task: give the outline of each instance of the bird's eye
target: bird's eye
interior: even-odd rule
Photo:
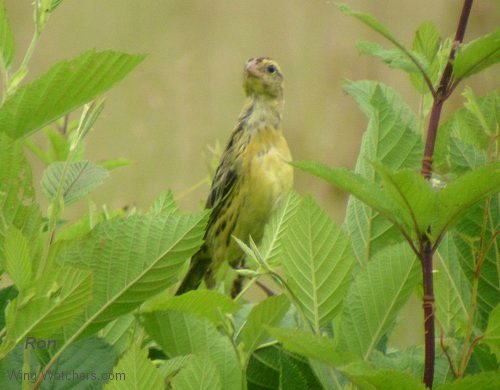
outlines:
[[[277,70],[275,66],[274,65],[270,65],[267,67],[267,71],[272,74],[273,72],[274,74]]]

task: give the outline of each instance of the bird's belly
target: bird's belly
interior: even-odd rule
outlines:
[[[293,183],[293,172],[292,168],[286,161],[290,161],[290,156],[284,156],[275,148],[272,148],[254,157],[251,164],[251,182],[254,183],[249,189],[251,193],[249,197],[252,208],[259,209],[259,204],[266,210],[267,214],[272,214],[282,196],[288,192],[291,188]]]
[[[293,183],[293,168],[286,162],[291,160],[290,154],[287,147],[284,152],[274,148],[274,146],[255,154],[249,163],[248,175],[243,186],[245,190],[244,200],[236,228],[233,234],[247,243],[250,235],[254,241],[258,243],[262,237],[265,225],[279,204],[281,199],[285,196],[292,187]]]

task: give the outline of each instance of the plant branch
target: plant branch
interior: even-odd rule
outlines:
[[[256,284],[268,297],[275,296],[276,294],[274,291],[261,282],[257,280],[256,283]]]
[[[428,235],[424,234],[422,238],[422,248],[420,256],[422,268],[423,284],[423,299],[425,346],[425,359],[424,378],[423,380],[426,387],[432,389],[434,373],[435,351],[435,325],[434,321],[435,313],[435,301],[433,289],[432,261],[433,254],[430,240]]]
[[[479,342],[484,338],[484,335],[479,335],[481,336],[477,336],[471,343],[468,348],[467,353],[465,357],[465,361],[468,362],[470,359],[474,348],[477,344]]]
[[[458,45],[462,43],[471,9],[473,0],[464,0],[462,11],[452,47],[449,55],[447,64],[444,70],[438,87],[434,99],[430,117],[424,154],[422,165],[421,173],[426,179],[430,179],[432,172],[432,161],[437,131],[443,104],[448,97],[452,90],[452,79],[453,63]]]
[[[436,92],[433,96],[433,103],[430,116],[422,164],[421,173],[424,178],[428,180],[432,177],[432,165],[434,149],[443,105],[455,87],[452,80],[453,62],[457,48],[463,41],[468,20],[471,10],[473,0],[464,0],[462,10],[455,35],[454,41],[450,52],[446,66],[443,72]],[[422,268],[423,282],[423,299],[424,321],[425,348],[424,376],[423,380],[426,387],[432,389],[434,373],[435,351],[435,301],[433,289],[433,252],[435,249],[430,240],[430,234],[424,234],[421,239],[422,243],[420,254]],[[462,369],[465,357],[463,356],[459,372],[463,372]],[[427,232],[430,233],[430,226]]]

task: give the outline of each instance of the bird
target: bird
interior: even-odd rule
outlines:
[[[244,254],[233,236],[248,244],[250,238],[258,244],[263,235],[265,225],[293,185],[293,168],[289,163],[292,159],[290,151],[282,130],[282,119],[284,104],[284,76],[277,62],[268,57],[256,57],[248,60],[244,67],[243,83],[246,99],[234,129],[230,137],[215,174],[205,208],[211,209],[202,246],[192,258],[188,271],[177,290],[175,295],[181,295],[188,291],[197,289],[204,279],[207,288],[215,289],[217,272],[226,261],[234,268],[243,266]],[[232,297],[237,294],[233,290]]]

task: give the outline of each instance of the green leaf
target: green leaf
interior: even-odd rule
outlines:
[[[0,221],[0,248],[4,248],[4,240],[8,227],[13,226],[20,230],[30,243],[35,243],[39,236],[42,222],[41,214],[39,206],[35,202],[35,195],[32,183],[32,174],[30,166],[24,156],[22,143],[18,141],[14,141],[4,134],[0,132]],[[5,265],[4,251],[0,249],[0,265]]]
[[[439,129],[436,141],[434,157],[436,168],[441,171],[460,175],[470,170],[486,164],[488,152],[494,149],[495,137],[500,127],[500,116],[498,112],[500,104],[500,91],[494,91],[484,96],[477,98],[469,88],[463,94],[467,100],[464,107],[454,113]]]
[[[101,210],[97,210],[97,206],[90,200],[88,202],[88,214],[84,216],[72,223],[67,223],[60,227],[54,242],[63,241],[69,241],[82,238],[88,234],[98,224],[114,218],[125,217],[127,214],[123,208],[110,211],[104,205]]]
[[[118,390],[123,389],[125,390],[130,389],[164,389],[164,383],[158,371],[153,364],[148,358],[148,351],[146,348],[142,349],[134,343],[127,352],[121,358],[113,369],[113,373],[115,380],[110,380],[103,389],[107,390],[114,389]]]
[[[418,283],[420,274],[418,264],[415,256],[410,250],[406,243],[400,243],[386,248],[378,252],[357,274],[354,280],[349,287],[347,294],[344,300],[342,312],[338,320],[339,327],[336,339],[339,350],[349,351],[367,360],[376,348],[379,342],[393,325],[399,311],[406,302]]]
[[[436,141],[436,157],[441,165],[448,157],[448,151],[451,137],[455,137],[459,141],[464,144],[471,145],[485,153],[491,146],[492,137],[497,133],[500,126],[500,115],[497,110],[500,105],[500,91],[496,90],[484,96],[477,98],[469,91],[464,93],[467,99],[465,107],[455,112],[439,129]],[[447,171],[454,168],[453,166],[449,167],[445,167]]]
[[[365,181],[360,183],[361,187],[366,186],[366,180],[375,181],[376,177],[374,167],[369,161],[379,161],[392,170],[407,168],[415,170],[419,169],[423,152],[423,145],[420,136],[416,134],[416,118],[412,111],[403,101],[400,95],[390,88],[379,83],[368,81],[349,82],[343,89],[356,99],[360,108],[369,120],[367,129],[363,136],[359,157],[356,164],[355,172],[363,177]],[[379,190],[372,183],[365,188],[360,188],[356,195],[359,199],[350,196],[347,208],[346,222],[351,238],[353,250],[359,264],[364,264],[375,253],[389,244],[393,244],[403,239],[389,221],[396,222],[397,217],[384,202]],[[374,205],[366,201],[373,197],[377,201]],[[375,208],[375,210],[363,203],[363,201]],[[366,195],[362,197],[359,191],[363,191]],[[374,196],[369,195],[375,190]]]
[[[173,358],[160,362],[158,369],[161,375],[165,380],[169,380],[169,379],[177,374],[189,361],[194,355],[184,355],[177,357]]]
[[[171,384],[172,388],[179,389],[220,390],[223,390],[222,381],[216,365],[210,358],[209,353],[198,353],[200,354],[192,355],[177,375],[172,379]]]
[[[500,29],[495,30],[497,31],[482,36],[466,44],[457,51],[453,64],[453,74],[456,79],[464,79],[500,61]]]
[[[380,186],[358,174],[356,174],[344,168],[337,168],[329,167],[321,163],[313,161],[294,161],[293,166],[297,168],[319,177],[341,189],[352,194],[373,208],[380,212],[389,219],[395,221],[393,216],[391,216],[392,212],[391,208],[385,198],[385,194]]]
[[[76,316],[82,313],[92,297],[92,273],[68,267],[60,267],[48,274],[43,276],[28,290],[19,294],[17,298],[10,302],[6,310],[6,335],[0,348],[0,358],[10,351],[15,345],[25,341],[25,337],[45,337],[49,336],[74,320]]]
[[[61,4],[63,0],[45,0],[47,3],[47,11],[52,12]]]
[[[166,311],[143,314],[145,329],[169,357],[190,354],[204,354],[208,355],[207,359],[214,363],[220,376],[221,384],[223,389],[239,389],[241,385],[241,368],[234,348],[230,340],[219,332],[215,326],[206,319],[190,314],[170,310]]]
[[[468,321],[471,290],[471,286],[461,267],[459,260],[459,256],[466,256],[466,254],[459,252],[450,234],[446,234],[438,248],[437,255],[440,265],[438,272],[434,275],[436,304],[436,315],[442,327],[445,337],[463,336],[462,326],[463,328]]]
[[[283,238],[285,256],[283,263],[288,285],[314,329],[319,331],[320,327],[330,321],[338,311],[351,276],[353,259],[347,234],[338,227],[334,223],[311,197],[307,197],[301,203]]]
[[[62,196],[66,205],[70,204],[78,200],[102,184],[103,181],[109,176],[109,172],[87,160],[75,162],[57,162],[50,164],[44,172],[41,181],[42,190],[49,201],[52,202],[56,199],[58,195]]]
[[[437,28],[431,21],[427,21],[420,25],[416,32],[412,47],[414,51],[424,56],[429,62],[433,61],[438,53],[440,45],[440,36],[439,32]]]
[[[374,182],[344,168],[332,168],[317,162],[309,161],[293,162],[294,166],[321,178],[341,189],[353,195],[360,200],[350,200],[348,207],[347,223],[352,225],[352,235],[357,239],[353,243],[354,252],[358,251],[358,260],[360,264],[368,260],[367,256],[373,251],[371,240],[377,238],[380,243],[389,244],[395,242],[399,235],[393,238],[397,231],[389,232],[393,224],[402,232],[408,235],[405,221],[390,202],[386,191]],[[349,214],[349,204],[352,205],[353,214]],[[383,241],[379,241],[383,236]],[[381,220],[382,216],[386,219]],[[370,238],[373,235],[377,237]],[[366,225],[361,222],[365,221]]]
[[[487,329],[486,330],[485,336],[482,342],[489,346],[492,352],[494,352],[498,360],[500,360],[500,304],[497,305],[491,312],[489,316]]]
[[[425,352],[423,345],[414,345],[401,350],[390,351],[384,352],[376,351],[371,355],[370,362],[374,365],[376,370],[395,370],[409,374],[416,378],[422,378],[424,371]],[[455,378],[450,368],[449,363],[441,348],[437,348],[435,356],[434,373],[434,385],[445,383]],[[456,359],[456,353],[461,346],[457,340],[446,338],[443,341],[449,354]]]
[[[361,369],[357,366],[349,366],[341,368],[341,372],[355,384],[360,389],[408,390],[425,390],[426,388],[424,384],[418,379],[407,373],[394,370],[379,370],[375,371],[369,370],[363,367]]]
[[[215,325],[219,325],[225,316],[238,310],[241,307],[229,297],[217,292],[208,290],[194,290],[178,296],[172,297],[170,293],[166,295],[161,294],[152,298],[141,307],[141,311],[145,313],[156,311],[170,310],[174,310],[182,312],[186,312],[207,318]]]
[[[449,183],[443,190],[438,193],[437,217],[436,222],[433,226],[433,235],[438,236],[453,225],[461,215],[468,211],[471,206],[483,199],[500,191],[500,163],[493,163],[486,166],[478,168],[468,173]]]
[[[475,346],[472,354],[470,363],[466,371],[468,375],[479,372],[493,371],[498,369],[498,360],[495,355],[491,352],[490,348],[484,344],[480,343]]]
[[[379,163],[373,163],[384,184],[384,188],[389,196],[385,198],[393,205],[394,211],[404,220],[406,227],[405,231],[415,231],[417,237],[422,237],[426,232],[433,220],[436,209],[436,197],[435,193],[431,188],[428,182],[417,172],[407,169],[402,170],[395,173],[390,171]]]
[[[119,168],[126,167],[131,165],[134,164],[134,161],[129,159],[123,158],[115,158],[113,159],[109,159],[102,161],[99,162],[98,165],[103,168],[107,170],[113,170]]]
[[[31,283],[33,271],[32,266],[32,256],[31,256],[29,243],[25,236],[20,231],[14,227],[10,227],[7,232],[4,243],[5,263],[5,269],[16,286],[21,291],[26,289],[29,285]]]
[[[463,174],[473,169],[478,168],[487,164],[487,155],[485,151],[479,150],[476,146],[460,142],[456,137],[451,136],[449,139],[449,158],[450,166],[453,172],[459,174]]]
[[[427,227],[431,226],[432,237],[438,239],[457,221],[459,217],[477,202],[500,191],[500,163],[494,163],[476,169],[447,184],[445,188],[438,192],[434,192],[422,178],[415,172],[408,170],[392,173],[379,163],[374,164],[383,180],[384,187],[382,188],[372,182],[344,169],[332,169],[318,163],[304,162],[298,162],[295,166],[321,177],[342,189],[351,193],[373,208],[390,221],[407,237],[415,239],[415,235],[411,231],[416,232],[416,237],[420,237],[426,233]]]
[[[438,57],[441,41],[439,32],[436,26],[431,22],[424,22],[416,31],[414,40],[412,46],[413,52],[414,52],[423,57],[420,62],[427,65],[425,70],[432,84],[436,85],[437,80],[440,73],[440,58]],[[430,92],[428,87],[425,83],[421,73],[414,73],[409,76],[412,82],[419,92],[424,94]]]
[[[104,98],[99,98],[101,99],[97,99],[90,104],[85,104],[82,111],[81,117],[78,124],[78,128],[70,134],[69,140],[70,140],[69,150],[80,150],[83,140],[92,128],[94,124],[104,109]]]
[[[100,334],[103,340],[105,341],[114,348],[118,355],[122,355],[130,346],[133,335],[133,331],[135,323],[135,319],[134,315],[130,314],[126,314],[119,317],[115,320],[107,324],[103,329]]]
[[[455,227],[450,231],[453,241],[456,246],[456,257],[471,286],[476,276],[476,263],[479,258],[484,258],[480,271],[477,300],[477,313],[475,325],[484,331],[490,311],[500,302],[500,251],[497,236],[500,226],[500,193],[475,205],[462,217],[458,221]],[[478,240],[478,236],[483,238]]]
[[[402,43],[398,41],[394,35],[390,32],[388,28],[373,18],[371,15],[360,12],[353,10],[344,4],[337,4],[337,8],[338,8],[346,15],[354,17],[381,35],[397,47],[397,49],[419,68],[422,73],[426,71],[417,57],[414,52],[405,47]]]
[[[451,383],[444,384],[436,387],[436,390],[469,390],[473,389],[490,390],[497,390],[500,386],[500,376],[498,375],[498,371],[491,371],[489,372],[484,372],[474,375],[467,376],[456,380]]]
[[[316,335],[297,329],[290,329],[268,328],[269,333],[279,341],[288,350],[301,355],[329,365],[333,367],[339,367],[357,361],[356,357],[345,350],[337,349],[334,343],[331,339],[321,336]]]
[[[98,276],[95,280],[93,288],[93,299],[84,316],[74,328],[80,332],[85,329],[85,334],[92,333],[121,315],[133,310],[147,299],[166,289],[177,281],[178,273],[186,261],[194,254],[201,244],[207,217],[207,212],[195,215],[182,215],[175,213],[150,216],[137,214],[127,218],[116,218],[97,225],[87,238],[67,243],[62,243],[59,252],[59,263],[89,270]]]
[[[467,100],[464,105],[467,110],[480,125],[482,131],[489,139],[488,146],[492,142],[491,138],[497,134],[500,120],[500,116],[497,109],[500,99],[500,91],[494,91],[487,95],[480,98],[477,98],[471,88],[469,87],[464,89],[463,95]]]
[[[345,4],[337,4],[337,8],[339,8],[345,15],[352,16],[359,20],[363,23],[377,32],[394,44],[399,47],[399,46],[403,47],[403,45],[397,41],[395,37],[388,29],[388,28],[373,18],[371,15],[360,12],[353,10]]]
[[[280,322],[290,307],[290,303],[288,299],[285,295],[278,295],[264,300],[254,307],[248,316],[246,323],[243,328],[242,333],[244,348],[247,353],[250,353],[258,347],[263,342],[269,337],[264,325],[275,326]]]
[[[300,202],[300,196],[292,190],[282,202],[267,224],[266,224],[263,237],[259,247],[259,251],[266,263],[271,264],[276,264],[281,262],[283,257],[282,238],[287,227],[290,219],[292,219]]]
[[[40,368],[40,364],[37,360],[34,350],[25,350],[23,345],[20,344],[5,357],[0,360],[0,388],[8,390],[15,390],[22,389],[22,385],[28,381],[23,381],[22,375],[12,376],[12,372],[16,373],[16,374],[21,372],[21,367],[23,367],[23,363],[26,356],[30,359],[30,369],[26,374],[30,379],[32,384],[37,377],[37,372]]]
[[[0,131],[16,139],[27,136],[33,132],[95,98],[108,90],[121,80],[145,58],[141,55],[132,55],[110,51],[97,52],[92,50],[85,53],[73,60],[60,62],[45,74],[30,84],[20,88],[13,94],[7,98],[0,110]]]
[[[9,24],[5,8],[2,0],[0,3],[0,64],[5,70],[9,70],[14,54],[15,48],[15,44],[14,40]]]
[[[420,70],[418,68],[401,50],[395,49],[389,50],[374,42],[359,41],[355,43],[358,50],[361,54],[366,54],[371,55],[380,59],[390,67],[400,69],[408,73],[416,73],[420,74]],[[425,59],[420,57],[419,53],[412,52],[413,58],[419,58],[419,62],[424,69],[430,66],[425,63]]]
[[[18,295],[18,291],[14,285],[10,285],[10,286],[0,289],[0,329],[3,329],[5,326],[5,309],[10,301],[11,301]]]
[[[62,2],[64,0],[38,0],[35,4],[35,15],[36,29],[39,34],[43,30],[50,16],[54,11]]]
[[[343,86],[344,91],[355,99],[361,111],[366,115],[370,122],[363,138],[360,156],[363,155],[363,160],[358,159],[358,165],[361,161],[372,160],[379,160],[393,169],[418,167],[423,149],[423,145],[420,138],[416,133],[416,118],[414,113],[395,90],[381,83],[367,80],[349,81]],[[361,174],[373,173],[372,167],[367,163],[359,167]],[[383,138],[385,142],[379,142]]]
[[[61,388],[71,389],[88,388],[100,388],[106,381],[113,369],[114,362],[117,357],[113,348],[97,337],[91,337],[76,342],[70,345],[51,368],[41,386],[41,390],[51,389],[60,383],[66,386]],[[127,374],[126,378],[115,378],[115,380],[124,384],[129,384],[129,375]],[[61,376],[56,378],[57,373]]]
[[[178,207],[175,201],[173,193],[169,190],[164,192],[157,197],[150,208],[150,213],[157,215],[163,213],[168,213],[178,211]]]
[[[46,137],[49,142],[49,144],[47,152],[43,152],[44,161],[48,165],[53,162],[60,161],[67,161],[70,149],[70,143],[69,138],[67,134],[63,134],[59,129],[49,126],[42,130]],[[30,140],[25,140],[29,143]]]
[[[302,389],[318,389],[322,388],[306,359],[300,356],[291,353],[276,345],[271,346],[259,349],[252,354],[246,371],[247,385],[248,390],[281,389],[301,390]]]

